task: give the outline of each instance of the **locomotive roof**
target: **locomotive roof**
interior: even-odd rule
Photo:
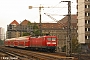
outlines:
[[[11,40],[25,40],[26,38],[26,40],[30,38],[27,38],[31,36],[24,36],[22,37],[15,38],[7,39],[6,40],[6,41]],[[32,38],[36,38],[47,37],[57,37],[55,36],[37,36],[35,37],[30,37]]]
[[[32,38],[36,38],[47,37],[57,37],[55,36],[37,36],[35,37],[30,37]]]
[[[15,40],[17,38],[13,38],[9,39],[6,39],[6,41],[11,40]]]
[[[17,40],[24,40],[29,38],[26,37],[21,37],[17,38]]]
[[[14,38],[6,39],[6,41],[11,40],[17,40],[15,39],[20,40],[28,39],[26,38],[30,36],[24,36],[22,37]]]
[[[57,37],[55,36],[42,36],[45,37]]]

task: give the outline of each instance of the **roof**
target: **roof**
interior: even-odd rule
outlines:
[[[15,20],[11,22],[10,25],[19,25],[19,23]]]
[[[77,15],[71,15],[71,25],[75,27],[77,26]],[[65,16],[64,18],[58,21],[58,23],[61,23],[65,26],[67,26],[68,22],[67,24],[68,20],[68,16]]]
[[[41,26],[42,24],[41,28],[44,29],[55,29],[62,28],[62,25],[58,23],[42,23]],[[36,24],[39,28],[40,23],[36,23]]]
[[[77,23],[77,15],[71,15],[71,23]],[[65,16],[64,18],[58,21],[58,23],[61,22],[62,23],[66,23],[68,20],[68,16]]]
[[[20,23],[22,25],[27,25],[30,21],[25,19],[25,20]]]
[[[59,21],[57,22],[59,23],[41,23],[42,26],[41,27],[43,29],[59,29],[67,26],[68,18],[68,16],[65,16],[64,18]],[[71,25],[75,27],[77,26],[77,15],[71,15]],[[40,23],[31,23],[28,19],[27,21],[26,19],[19,24],[24,25],[28,25],[29,21],[31,24],[35,24],[40,28]],[[18,25],[19,23],[15,20],[10,24],[14,24]]]

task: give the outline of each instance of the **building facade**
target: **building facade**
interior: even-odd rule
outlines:
[[[0,40],[4,40],[5,38],[5,33],[4,28],[0,27]]]
[[[77,15],[78,15],[78,24],[77,25],[78,26],[78,29],[77,32],[78,32],[78,40],[80,44],[82,45],[82,48],[84,48],[83,50],[85,51],[90,50],[90,0],[77,0]],[[85,50],[84,50],[85,49]]]
[[[30,25],[28,25],[28,22],[30,21],[26,20],[22,21],[20,24],[15,20],[8,25],[7,26],[7,32],[6,36],[7,40],[9,38],[14,38],[18,37],[23,36],[24,31],[25,32],[29,32],[32,31],[33,27]]]
[[[77,23],[78,27],[78,37],[79,43],[81,43],[85,44],[86,43],[90,43],[90,0],[77,0],[78,6],[77,4],[78,13],[77,11],[78,19],[78,25]]]
[[[20,32],[17,32],[16,28],[18,24],[19,26],[19,23],[15,20],[13,21],[8,25],[7,26],[6,38],[13,38],[18,37],[18,33]]]

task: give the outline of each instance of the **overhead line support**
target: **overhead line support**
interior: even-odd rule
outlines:
[[[68,2],[68,16],[67,14],[68,18],[68,21],[67,32],[66,46],[66,54],[69,58],[71,56],[72,52],[72,46],[71,33],[71,1],[61,1],[64,2]]]

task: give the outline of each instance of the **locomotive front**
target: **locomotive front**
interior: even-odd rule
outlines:
[[[57,45],[57,37],[55,36],[46,36],[45,38],[46,42],[47,50],[53,52],[55,52]]]

